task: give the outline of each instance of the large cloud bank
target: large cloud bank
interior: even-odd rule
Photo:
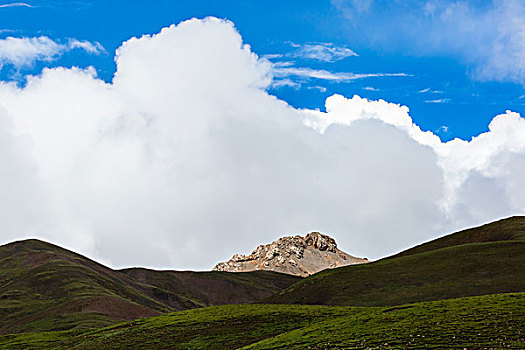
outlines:
[[[468,141],[456,140],[442,144],[438,137],[413,124],[406,107],[379,101],[333,96],[327,99],[325,112],[295,109],[265,92],[272,82],[272,65],[252,53],[230,22],[211,18],[187,21],[162,30],[159,34],[127,40],[116,53],[117,71],[111,85],[97,78],[94,70],[54,68],[30,78],[23,89],[11,83],[0,84],[0,230],[2,243],[31,236],[49,240],[103,261],[115,267],[135,265],[182,269],[209,269],[215,262],[286,234],[304,234],[314,229],[333,234],[344,251],[375,259],[452,230],[525,211],[525,120],[513,112],[495,117],[488,132]]]

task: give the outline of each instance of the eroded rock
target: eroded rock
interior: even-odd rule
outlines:
[[[302,276],[307,276],[328,268],[332,268],[349,265],[367,263],[369,259],[354,257],[338,249],[335,241],[332,237],[316,232],[312,232],[304,236],[289,236],[283,237],[269,244],[259,246],[249,255],[245,255],[235,254],[229,261],[218,263],[212,270],[217,271],[240,272],[259,270],[268,270]]]

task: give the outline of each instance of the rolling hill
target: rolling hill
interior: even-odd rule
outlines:
[[[349,266],[323,271],[302,280],[279,293],[264,300],[267,303],[337,305],[360,306],[382,306],[489,294],[525,291],[525,217],[512,217],[489,224],[451,234],[407,250],[388,258],[367,264]]]
[[[269,348],[273,335],[297,348],[307,329],[322,338],[328,330],[338,336],[336,322],[353,324],[366,344],[373,344],[371,332],[383,333],[382,323],[392,315],[402,315],[414,323],[433,318],[423,311],[451,307],[470,320],[465,331],[471,335],[474,321],[492,317],[487,305],[507,305],[501,312],[508,319],[523,326],[525,281],[525,217],[514,217],[448,235],[375,262],[326,270],[304,279],[270,271],[261,271],[233,273],[225,272],[158,271],[141,268],[114,270],[73,252],[39,240],[25,240],[0,246],[0,335],[27,332],[60,331],[22,336],[11,335],[0,338],[11,348],[20,340],[23,344],[59,342],[65,348],[82,348],[77,337],[82,335],[85,343],[98,347],[104,338],[116,339],[117,344],[129,344],[120,334],[151,334],[151,342],[160,341],[164,344],[188,343],[190,348],[211,342],[228,348],[235,339],[247,339],[242,344],[256,348]],[[369,331],[358,327],[359,323],[375,320]],[[228,304],[250,304],[265,302],[264,306],[213,306]],[[117,322],[128,321],[144,317],[154,317],[113,327]],[[498,337],[490,337],[485,344],[505,341]],[[402,320],[394,317],[397,327],[409,327]],[[509,330],[495,320],[490,327]],[[267,304],[308,304],[317,306],[272,305]],[[463,339],[457,344],[473,344],[471,339]],[[321,306],[354,306],[350,309]],[[429,330],[441,342],[441,335]],[[405,304],[429,302],[410,307]],[[207,306],[213,307],[190,311],[183,311]],[[444,326],[447,332],[456,326]],[[164,316],[173,311],[182,312]]]
[[[299,280],[297,277],[265,271],[237,274],[222,272],[193,272],[159,271],[140,269],[113,270],[87,258],[49,243],[33,239],[11,243],[0,247],[0,333],[59,330],[103,327],[118,322],[169,312],[205,306],[232,303],[250,303],[273,294]]]

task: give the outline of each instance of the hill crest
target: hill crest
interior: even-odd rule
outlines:
[[[282,237],[272,243],[260,245],[249,255],[236,254],[228,261],[219,263],[212,269],[215,271],[222,271],[235,272],[265,270],[290,274],[303,277],[316,273],[325,269],[357,264],[367,263],[368,259],[354,257],[338,249],[335,241],[332,237],[316,232],[312,232],[304,236],[288,236]]]
[[[514,216],[481,225],[477,227],[473,227],[458,231],[423,243],[386,258],[391,258],[416,254],[438,249],[456,246],[465,244],[494,242],[503,241],[525,241],[525,216]]]

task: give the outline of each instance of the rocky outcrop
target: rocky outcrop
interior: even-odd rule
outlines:
[[[303,237],[298,235],[283,237],[272,243],[258,246],[250,255],[245,255],[235,254],[229,261],[218,263],[212,270],[217,271],[240,272],[259,270],[268,270],[300,276],[307,276],[328,268],[332,268],[355,264],[367,263],[368,259],[354,257],[338,249],[335,241],[332,237],[316,232],[312,232]]]

